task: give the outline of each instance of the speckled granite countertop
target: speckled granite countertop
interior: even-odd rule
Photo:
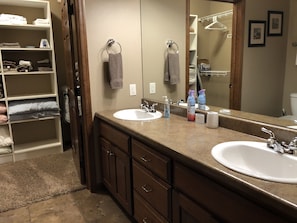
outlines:
[[[176,160],[184,163],[190,167],[196,169],[215,180],[232,189],[253,200],[259,200],[268,207],[279,210],[288,215],[297,217],[297,184],[287,184],[271,182],[247,176],[228,169],[214,160],[211,154],[212,147],[221,142],[240,140],[251,141],[263,141],[262,138],[257,137],[220,127],[216,129],[210,129],[203,125],[192,122],[188,122],[186,118],[178,115],[171,114],[170,119],[161,118],[153,121],[130,121],[120,120],[113,117],[114,111],[104,111],[96,114],[96,116],[112,124],[125,131],[133,136],[148,142],[152,145],[163,148],[161,152],[166,154]]]

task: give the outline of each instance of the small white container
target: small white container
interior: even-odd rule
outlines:
[[[200,124],[204,124],[205,122],[205,115],[200,113],[196,113],[195,115],[195,119],[196,123]]]
[[[206,126],[209,128],[218,128],[219,124],[219,117],[218,112],[217,112],[209,111],[211,112],[207,112],[207,117]]]

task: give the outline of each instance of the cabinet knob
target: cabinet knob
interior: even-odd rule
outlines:
[[[142,189],[147,193],[154,191],[151,189],[153,188],[151,188],[147,185],[146,184],[142,186]]]
[[[147,217],[146,217],[142,219],[142,222],[145,223],[149,223],[150,222]]]
[[[148,159],[144,156],[143,155],[140,159],[144,162],[150,162],[151,160],[152,159]]]
[[[114,156],[114,153],[112,151],[108,150],[107,149],[106,154],[110,156]]]

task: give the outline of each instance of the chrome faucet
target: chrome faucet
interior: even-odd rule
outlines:
[[[144,103],[146,104],[141,104],[141,109],[143,109],[147,112],[154,112],[152,113],[156,112],[155,106],[159,104],[155,103],[154,103],[150,106],[148,102],[144,100]]]
[[[297,137],[294,137],[288,145],[284,142],[282,142],[282,144],[285,148],[284,147],[285,152],[290,154],[297,155]]]
[[[297,137],[294,137],[290,143],[288,144],[287,144],[284,142],[279,143],[276,138],[274,133],[270,130],[267,129],[263,127],[262,126],[261,131],[262,131],[270,135],[270,136],[267,140],[267,147],[271,148],[275,151],[282,154],[285,153],[297,155]]]

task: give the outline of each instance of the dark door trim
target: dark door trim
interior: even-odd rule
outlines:
[[[89,72],[88,61],[87,40],[85,20],[85,6],[84,1],[80,0],[74,0],[74,10],[76,20],[76,24],[78,47],[78,60],[80,65],[79,68],[81,88],[82,106],[82,134],[84,151],[85,163],[85,167],[86,181],[88,189],[94,188],[95,180],[93,176],[94,167],[93,142],[92,128],[93,124],[92,111],[91,103],[90,86]]]

